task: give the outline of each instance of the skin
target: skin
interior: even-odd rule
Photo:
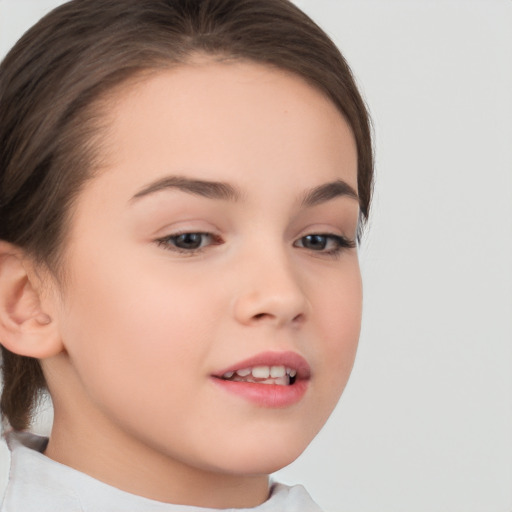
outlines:
[[[357,158],[353,133],[334,105],[317,90],[291,74],[250,63],[202,60],[151,76],[125,90],[108,111],[109,126],[105,138],[105,168],[85,186],[76,202],[65,252],[67,283],[46,295],[44,307],[58,331],[59,351],[42,361],[55,407],[55,420],[46,455],[131,493],[166,502],[218,508],[257,506],[268,498],[268,474],[292,462],[303,451],[324,424],[339,399],[353,365],[360,328],[362,293],[357,248],[344,248],[336,255],[328,253],[337,245],[330,237],[325,249],[304,247],[304,236],[322,232],[355,240],[359,210],[357,200],[345,194],[306,208],[301,201],[308,190],[341,179],[357,191]],[[264,351],[294,351],[306,359],[312,370],[307,390],[298,404],[277,408],[263,407],[231,394],[212,383],[211,374]],[[206,198],[172,187],[132,199],[154,181],[170,175],[228,183],[238,190],[238,200]],[[181,231],[213,234],[199,251],[177,252],[171,240],[157,241]]]

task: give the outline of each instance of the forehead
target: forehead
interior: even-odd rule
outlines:
[[[144,157],[146,167],[156,165],[155,160],[170,159],[177,165],[214,168],[217,156],[222,159],[222,167],[231,165],[248,170],[259,162],[284,172],[286,155],[300,154],[304,164],[318,167],[330,160],[332,165],[356,168],[355,142],[351,129],[333,103],[321,92],[298,77],[290,73],[254,63],[235,61],[214,62],[203,60],[158,73],[136,83],[123,91],[112,105],[107,140],[110,148],[109,161],[114,164]],[[234,148],[241,148],[235,155]]]

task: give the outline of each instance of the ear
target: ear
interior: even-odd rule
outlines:
[[[63,348],[57,324],[51,313],[53,308],[51,303],[50,294],[42,294],[43,284],[30,261],[25,255],[22,250],[6,242],[0,241],[0,343],[11,352],[19,355],[41,359],[53,356],[61,352]]]

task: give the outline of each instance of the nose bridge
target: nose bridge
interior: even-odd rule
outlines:
[[[287,248],[283,241],[279,243],[268,243],[245,259],[245,263],[240,270],[238,292],[235,305],[235,315],[239,321],[245,324],[254,323],[269,322],[279,326],[289,323],[298,323],[304,320],[308,309],[308,301],[300,281],[300,275],[294,267],[292,259],[291,248]]]

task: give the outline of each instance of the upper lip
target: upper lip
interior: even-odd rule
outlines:
[[[281,366],[297,370],[297,379],[307,379],[310,377],[311,369],[307,361],[300,355],[293,351],[279,352],[274,352],[270,351],[261,353],[231,365],[212,375],[220,378],[228,372],[235,372],[237,370],[259,366]]]

